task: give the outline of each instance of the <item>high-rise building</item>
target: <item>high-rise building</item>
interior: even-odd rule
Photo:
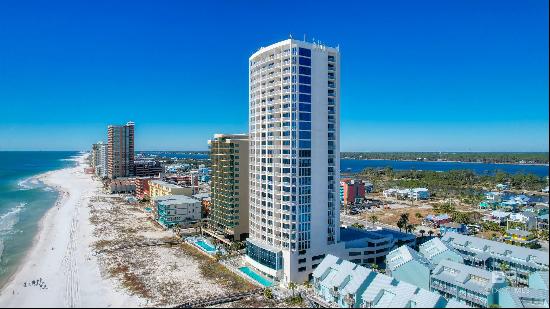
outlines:
[[[134,122],[129,122],[125,125],[108,125],[108,177],[112,179],[119,177],[127,177],[132,176],[134,169]]]
[[[213,139],[208,141],[210,148],[210,153],[212,165],[211,180],[211,203],[209,217],[209,226],[212,230],[233,240],[243,240],[247,238],[249,234],[249,203],[248,199],[249,193],[248,153],[249,145],[248,135],[241,134],[237,135],[216,134]]]
[[[108,151],[107,144],[101,141],[92,145],[92,167],[94,170],[95,175],[102,178],[107,177],[108,161]]]
[[[331,248],[339,242],[339,124],[340,102],[340,55],[338,49],[324,46],[320,44],[288,39],[260,49],[249,58],[249,127],[250,153],[249,164],[250,186],[250,236],[247,242],[247,262],[267,275],[287,281],[302,282],[312,273],[314,268]]]

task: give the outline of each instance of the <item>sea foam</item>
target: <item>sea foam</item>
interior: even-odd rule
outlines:
[[[12,229],[19,220],[18,214],[22,211],[27,204],[25,203],[20,203],[20,204],[12,208],[6,213],[0,215],[0,262],[2,259],[4,248],[4,240],[3,238],[7,235],[13,234],[15,231]]]

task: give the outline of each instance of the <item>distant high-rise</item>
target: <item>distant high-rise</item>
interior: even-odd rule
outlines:
[[[108,125],[108,177],[112,179],[119,177],[127,177],[132,176],[134,168],[134,122],[129,122],[125,125]]]
[[[213,139],[209,141],[211,156],[212,167],[211,178],[211,204],[209,218],[209,227],[216,232],[234,240],[244,240],[249,234],[249,216],[248,187],[249,183],[248,162],[248,152],[249,146],[248,135],[241,134],[237,135],[216,134]]]
[[[339,242],[339,152],[340,60],[339,49],[313,43],[289,39],[260,49],[249,58],[249,75],[250,205],[250,235],[247,245],[247,261],[256,268],[271,276],[280,278],[286,281],[303,282],[333,245]]]
[[[107,177],[108,163],[108,149],[107,144],[102,141],[92,145],[92,167],[94,168],[94,172],[97,176],[102,178]]]

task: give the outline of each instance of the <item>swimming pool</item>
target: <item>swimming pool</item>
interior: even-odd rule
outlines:
[[[244,266],[246,267],[241,267],[238,269],[249,277],[256,281],[265,287],[268,287],[272,285],[273,283],[274,282],[270,281],[263,277],[258,274],[248,267]]]
[[[201,248],[205,251],[209,253],[214,253],[217,251],[216,248],[212,246],[206,242],[202,240],[197,240],[199,241],[195,241],[195,244]]]

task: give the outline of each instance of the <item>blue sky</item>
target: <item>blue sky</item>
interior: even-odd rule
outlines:
[[[318,1],[184,1],[38,1],[2,0],[0,6],[0,150],[62,150],[87,149],[92,142],[106,138],[106,125],[136,121],[136,145],[139,150],[207,150],[206,141],[215,133],[237,133],[247,131],[248,57],[260,47],[292,36],[340,46],[342,55],[341,151],[548,151],[548,0],[483,1],[344,1],[322,3]]]

